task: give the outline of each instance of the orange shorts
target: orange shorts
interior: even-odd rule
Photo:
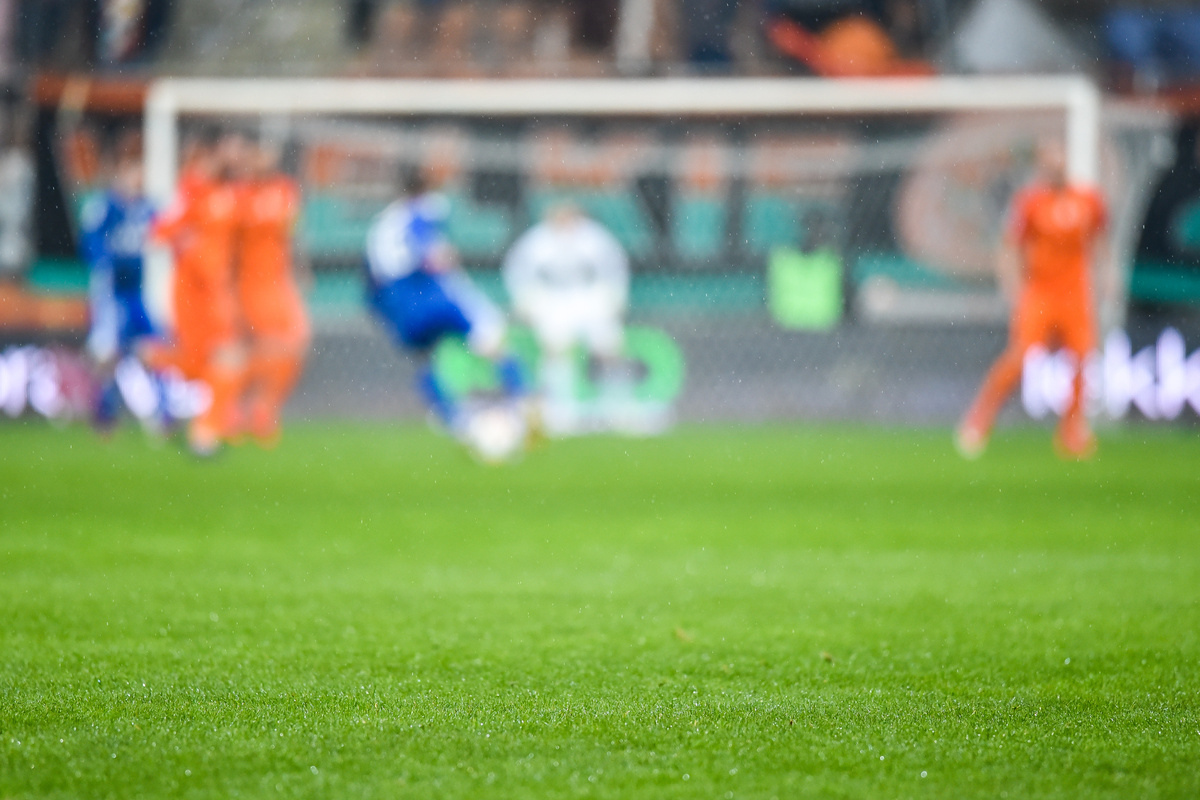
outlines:
[[[1023,352],[1036,344],[1051,347],[1062,347],[1082,356],[1095,350],[1097,339],[1088,291],[1066,292],[1033,287],[1025,290],[1016,306],[1010,332],[1010,343]]]
[[[190,336],[185,332],[181,337],[178,333],[173,342],[150,342],[142,351],[142,356],[151,368],[158,370],[174,367],[190,380],[205,380],[215,353],[226,341]]]
[[[247,330],[254,339],[268,339],[297,346],[305,346],[310,339],[310,324],[307,310],[299,293],[294,287],[286,286],[280,289],[273,287],[271,291],[242,291],[242,312]]]
[[[202,377],[217,349],[237,342],[236,313],[232,297],[227,292],[200,290],[191,285],[177,282],[175,300],[174,363],[190,378]]]

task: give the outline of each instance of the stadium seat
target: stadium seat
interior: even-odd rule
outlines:
[[[1184,206],[1176,215],[1172,233],[1176,246],[1180,249],[1186,251],[1200,251],[1200,203],[1192,202]]]
[[[727,228],[727,207],[722,197],[711,195],[693,195],[678,197],[671,219],[671,236],[673,248],[678,255],[687,260],[703,260],[717,258],[724,252]]]
[[[382,207],[364,206],[350,203],[339,197],[314,193],[306,197],[299,227],[300,239],[311,257],[341,259],[358,257],[362,253],[371,219]]]
[[[753,193],[747,198],[743,220],[743,238],[747,249],[756,254],[764,253],[778,247],[797,247],[801,242],[800,209],[792,199],[779,193]]]
[[[867,252],[859,255],[854,264],[852,274],[856,284],[861,284],[873,277],[885,277],[899,287],[917,289],[960,289],[964,286],[962,282],[944,273],[918,262],[899,252]]]
[[[504,247],[512,237],[513,224],[509,210],[477,204],[468,195],[456,194],[450,197],[451,209],[448,224],[448,237],[461,254],[469,258],[490,258],[499,261],[503,256]]]

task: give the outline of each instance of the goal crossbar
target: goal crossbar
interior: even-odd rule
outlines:
[[[718,116],[778,116],[792,114],[884,114],[1026,110],[1061,110],[1065,116],[1068,169],[1074,181],[1095,182],[1099,172],[1100,93],[1090,80],[1076,76],[1045,77],[958,77],[851,79],[785,78],[751,79],[528,80],[233,79],[162,79],[152,85],[146,101],[145,125],[147,189],[153,198],[162,202],[173,194],[178,166],[178,117],[187,114],[241,116],[309,114],[447,116],[713,117]]]

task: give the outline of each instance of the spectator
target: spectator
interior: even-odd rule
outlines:
[[[9,76],[14,63],[14,31],[16,20],[16,8],[19,0],[0,0],[0,76]]]
[[[153,59],[165,44],[169,30],[172,17],[174,0],[147,0],[144,13],[142,59]]]
[[[618,20],[618,2],[614,0],[567,0],[566,5],[572,20],[572,44],[586,52],[597,53],[611,51]]]
[[[70,12],[77,0],[21,0],[16,5],[16,53],[23,62],[36,66],[46,65],[57,50],[61,34],[67,23]]]
[[[924,61],[908,59],[882,26],[889,19],[880,4],[869,0],[776,0],[767,21],[767,38],[781,54],[804,65],[816,75],[830,77],[903,75],[924,75],[933,73],[931,65]],[[917,27],[919,14],[913,0],[894,0],[888,4],[895,28],[903,38],[905,51],[909,53],[916,47]]]
[[[1116,8],[1108,14],[1106,29],[1108,44],[1114,61],[1130,70],[1136,87],[1152,90],[1168,84],[1200,79],[1200,10],[1193,8],[1139,9],[1133,8]]]
[[[652,36],[655,25],[655,0],[621,0],[616,31],[614,37],[614,53],[618,70],[625,74],[634,74],[646,71],[651,64]]]
[[[701,69],[726,69],[732,61],[730,50],[730,31],[736,15],[739,0],[683,0],[682,15],[684,23],[685,57],[690,64]]]
[[[379,8],[379,0],[348,0],[346,6],[347,38],[352,45],[363,46],[371,40],[374,31],[375,21]]]

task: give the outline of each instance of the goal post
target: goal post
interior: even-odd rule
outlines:
[[[544,80],[226,79],[164,79],[154,82],[146,98],[145,129],[147,186],[152,197],[162,202],[173,191],[178,159],[178,117],[185,114],[236,116],[327,114],[343,116],[480,116],[683,117],[812,114],[897,114],[1021,110],[1061,111],[1066,119],[1065,141],[1071,178],[1094,183],[1099,174],[1100,92],[1090,80],[1077,76],[1054,77],[944,77],[829,80],[813,78],[721,79]]]
[[[166,202],[175,189],[183,134],[192,124],[253,128],[278,145],[304,196],[298,242],[317,271],[317,329],[331,336],[364,335],[360,268],[366,232],[376,213],[395,197],[397,177],[413,167],[432,171],[449,203],[448,236],[481,289],[505,302],[499,269],[511,244],[551,208],[572,203],[614,233],[631,263],[630,322],[665,332],[679,344],[688,363],[687,417],[861,416],[904,405],[908,418],[941,419],[957,412],[1002,341],[1007,308],[995,280],[995,254],[1010,198],[1032,174],[1037,141],[1051,135],[1064,142],[1071,179],[1100,186],[1110,202],[1112,266],[1130,268],[1142,216],[1168,140],[1169,116],[1104,100],[1091,80],[1079,76],[856,79],[408,80],[342,79],[163,79],[150,86],[144,120],[147,189],[157,202]],[[1106,331],[1123,323],[1125,281],[1115,281],[1099,316]]]
[[[857,291],[852,272],[912,272],[925,259],[972,262],[968,270],[949,264],[950,282],[936,276],[924,282],[952,289],[945,297],[920,289],[897,300],[888,277],[857,282],[876,291],[860,294],[868,315],[973,318],[997,314],[997,299],[978,296],[978,288],[991,276],[990,253],[1004,208],[982,195],[995,194],[995,187],[974,185],[976,215],[992,215],[955,236],[978,240],[973,248],[930,241],[938,221],[898,210],[944,205],[932,213],[944,221],[961,211],[931,196],[937,182],[957,182],[944,174],[923,182],[910,174],[921,168],[948,173],[971,161],[988,173],[987,181],[1013,184],[1011,152],[1017,135],[1062,136],[1072,179],[1087,183],[1102,182],[1102,112],[1099,90],[1084,76],[1048,77],[957,77],[850,79],[420,80],[336,79],[165,79],[153,83],[148,94],[144,122],[147,190],[153,200],[164,204],[172,196],[179,167],[181,123],[199,117],[222,122],[272,121],[279,138],[317,149],[355,140],[410,165],[448,120],[464,124],[468,161],[525,181],[536,169],[536,128],[563,122],[587,129],[582,138],[621,138],[640,126],[638,153],[618,152],[627,185],[654,175],[680,185],[689,181],[687,161],[707,161],[710,174],[697,182],[718,185],[729,196],[759,187],[777,199],[788,192],[801,200],[771,203],[771,196],[713,223],[736,239],[738,222],[756,225],[760,217],[786,216],[785,206],[829,206],[830,215],[852,220],[862,229],[841,245],[847,252],[847,298]],[[685,199],[669,212],[658,209],[657,240],[643,228],[625,236],[638,242],[635,266],[690,272],[737,264],[737,272],[753,267],[748,248],[732,241],[722,249],[710,242],[713,226],[687,222],[685,205],[711,217],[711,204]],[[829,195],[832,180],[842,196],[888,172],[905,177],[905,198],[893,209],[884,208],[872,190],[832,203],[804,195]],[[894,252],[858,260],[860,246],[891,226],[910,239],[925,239],[916,258]],[[483,130],[498,122],[523,126],[526,133],[500,141]],[[541,206],[522,197],[511,225],[530,223]],[[712,153],[688,155],[687,138],[708,139]],[[1125,301],[1121,297],[1104,319],[1120,320]],[[643,213],[624,201],[623,224]],[[757,145],[758,140],[777,140],[774,154]],[[597,125],[618,132],[596,136]],[[1122,244],[1130,235],[1119,231],[1113,240]],[[340,237],[345,243],[353,237],[348,226]],[[586,185],[588,167],[575,176]],[[696,235],[697,247],[681,240]],[[1006,128],[1008,140],[994,134]]]

